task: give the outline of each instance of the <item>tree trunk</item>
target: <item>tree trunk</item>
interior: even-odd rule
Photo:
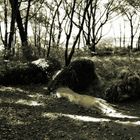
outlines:
[[[31,50],[28,45],[28,41],[27,34],[23,26],[22,20],[19,8],[18,1],[19,0],[10,0],[10,2],[12,10],[14,9],[15,14],[16,18],[15,16],[17,24],[19,31],[21,42],[22,46],[22,50],[23,56],[22,57],[27,60],[29,60],[31,57]]]
[[[8,39],[8,9],[7,11],[8,4],[8,0],[4,0],[4,14],[5,12],[4,17],[5,29],[5,33],[4,44],[5,48],[7,48],[8,42],[7,43]]]
[[[31,0],[28,0],[28,5],[26,14],[25,27],[25,32],[27,35],[28,31],[27,33],[28,29],[28,21],[29,15],[31,4]]]
[[[137,43],[137,50],[140,51],[140,35],[139,35]]]
[[[10,51],[12,45],[14,33],[15,33],[15,27],[16,15],[17,11],[15,10],[18,9],[12,6],[14,4],[11,4],[12,8],[11,19],[10,32],[8,46],[8,50]],[[17,5],[16,1],[15,4]]]
[[[24,29],[23,25],[22,20],[19,9],[17,11],[17,19],[16,17],[17,24],[19,31],[20,36],[22,45],[22,49],[23,57],[24,59],[29,60],[31,57],[31,51],[28,45],[27,35]]]
[[[9,59],[9,58],[11,54],[11,51],[13,50],[11,50],[13,46],[11,45],[13,45],[13,41],[15,30],[15,23],[17,14],[18,2],[19,1],[16,1],[10,0],[10,3],[12,8],[11,12],[11,16],[10,31],[8,43],[7,41],[5,41],[6,45],[5,43],[6,47],[6,51],[5,58],[8,59]],[[6,35],[5,36],[5,40],[7,40],[6,36],[7,37],[9,36]],[[6,20],[5,22],[7,22]]]
[[[132,17],[131,15],[130,21],[131,33],[131,37],[130,46],[130,50],[134,49],[133,48],[134,35],[133,30],[133,26]]]
[[[54,23],[55,25],[55,18],[59,9],[60,6],[62,2],[62,0],[61,0],[57,6],[57,7],[52,18],[52,21],[50,29],[50,34],[49,43],[47,55],[47,59],[49,57],[52,43],[53,37],[53,25],[55,27]],[[54,42],[54,41],[53,40],[53,42]]]
[[[69,54],[68,53],[68,44],[67,44],[65,54],[65,64],[67,67],[70,63],[73,55],[75,51],[75,47],[77,43],[79,38],[80,38],[81,33],[83,29],[85,20],[86,14],[90,5],[92,2],[92,0],[89,0],[86,4],[85,9],[84,7],[84,12],[83,12],[81,24],[78,32],[75,38],[74,42],[72,46],[72,48]],[[74,2],[72,11],[71,15],[70,24],[71,22],[70,27],[70,31],[68,35],[67,34],[68,40],[69,38],[70,39],[72,28],[73,30],[73,24],[72,26],[73,21],[72,23],[73,20],[75,8],[75,4]],[[68,41],[67,43],[69,43],[69,40]]]

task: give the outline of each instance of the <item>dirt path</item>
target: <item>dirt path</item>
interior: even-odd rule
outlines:
[[[2,87],[1,85],[0,90],[0,140],[140,140],[140,106],[140,101],[134,102],[125,103],[117,105],[116,108],[123,111],[123,113],[128,115],[135,116],[139,117],[139,118],[126,118],[108,117],[98,112],[94,109],[86,109],[80,106],[70,103],[63,99],[56,99],[49,95],[45,95],[46,91],[44,87],[40,86],[20,87]]]

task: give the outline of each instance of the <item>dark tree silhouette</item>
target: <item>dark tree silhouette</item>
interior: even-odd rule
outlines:
[[[23,57],[28,60],[29,58],[30,60],[31,55],[31,51],[28,44],[27,30],[28,22],[29,11],[31,3],[31,1],[29,0],[28,3],[27,13],[26,16],[25,26],[24,28],[24,23],[23,25],[21,14],[19,9],[20,7],[21,2],[20,4],[18,1],[19,0],[9,0],[11,5],[12,10],[11,23],[11,40],[10,38],[11,42],[13,37],[15,25],[15,20],[16,20],[19,31],[21,42],[22,43]],[[9,47],[11,47],[10,45]]]

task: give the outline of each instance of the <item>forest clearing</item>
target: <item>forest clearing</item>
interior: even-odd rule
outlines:
[[[28,85],[0,86],[0,118],[1,122],[0,127],[0,139],[18,139],[25,140],[38,139],[49,140],[73,140],[77,139],[82,140],[120,140],[126,140],[124,139],[133,140],[139,140],[140,134],[140,112],[139,114],[140,100],[138,99],[128,99],[128,101],[113,103],[115,105],[114,108],[120,113],[127,115],[132,117],[108,116],[98,111],[95,107],[87,108],[77,104],[69,102],[66,98],[57,98],[47,93],[47,88],[46,84],[32,84]],[[130,72],[134,74],[139,73],[140,61],[139,54],[134,57],[129,58],[128,56],[119,56],[99,57],[97,56],[85,58],[94,61],[96,69],[97,74],[101,77],[103,83],[104,90],[108,87],[115,81],[119,80],[121,72],[124,73]]]
[[[0,140],[140,140],[140,48],[140,0],[46,0],[4,0],[0,2]]]

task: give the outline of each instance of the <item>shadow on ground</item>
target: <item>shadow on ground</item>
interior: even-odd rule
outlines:
[[[57,99],[49,95],[45,95],[46,91],[43,86],[17,87],[7,87],[1,86],[0,89],[0,139],[13,140],[74,140],[139,140],[140,136],[140,119],[138,118],[133,119],[127,118],[114,118],[108,117],[98,112],[94,109],[86,109],[78,105],[72,104],[67,101],[63,99]],[[140,101],[136,101],[138,102],[133,102],[123,103],[116,106],[116,108],[121,110],[128,115],[140,117]]]

